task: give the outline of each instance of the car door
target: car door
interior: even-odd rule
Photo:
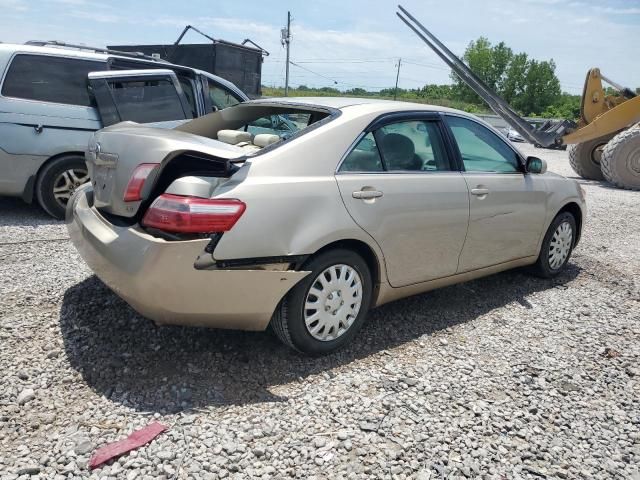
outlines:
[[[115,70],[95,72],[90,72],[87,77],[96,103],[104,127],[123,121],[133,121],[141,123],[167,122],[193,118],[191,106],[175,73],[167,69],[141,69],[139,70]]]
[[[469,212],[467,187],[462,175],[455,167],[443,136],[442,125],[437,115],[419,116],[404,118],[383,119],[364,132],[339,166],[336,177],[341,195],[347,209],[355,222],[377,242],[383,252],[389,284],[396,288],[455,274],[466,234]]]
[[[543,177],[526,174],[521,157],[514,148],[481,123],[466,117],[447,115],[446,119],[463,166],[463,176],[469,188],[470,216],[467,237],[460,259],[459,271],[463,272],[494,265],[529,256],[537,255],[537,244],[544,225],[546,209],[546,187]]]

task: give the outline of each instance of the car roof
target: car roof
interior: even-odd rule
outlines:
[[[159,69],[165,68],[178,67],[190,70],[201,74],[208,77],[232,90],[239,95],[245,100],[249,98],[245,93],[232,83],[214,74],[191,67],[172,63],[162,60],[153,60],[149,58],[136,58],[135,56],[119,55],[116,53],[104,53],[92,51],[87,46],[87,50],[61,46],[46,46],[23,44],[0,43],[0,51],[11,52],[41,54],[86,60],[105,61],[110,58],[116,58],[129,61],[143,63],[147,65],[156,64]]]
[[[253,100],[249,103],[278,103],[295,105],[299,107],[304,105],[342,110],[358,107],[371,111],[404,111],[411,110],[445,112],[467,114],[459,110],[441,106],[419,103],[379,99],[375,98],[343,97],[273,97]]]

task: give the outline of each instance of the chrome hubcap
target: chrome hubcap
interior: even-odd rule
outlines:
[[[334,340],[344,334],[351,327],[357,316],[362,304],[362,284],[360,276],[355,269],[347,265],[339,264],[327,268],[316,277],[307,294],[304,307],[304,317],[307,330],[314,338],[323,341],[329,341]]]
[[[65,207],[77,187],[89,181],[89,176],[87,170],[82,168],[77,168],[64,171],[55,178],[53,186],[53,193],[56,200],[61,206]]]
[[[550,243],[548,257],[550,267],[554,270],[559,269],[565,262],[569,254],[572,245],[573,233],[571,225],[567,222],[564,222],[559,225],[554,233]]]

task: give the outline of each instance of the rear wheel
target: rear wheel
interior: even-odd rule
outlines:
[[[39,174],[36,184],[36,195],[39,203],[44,210],[50,215],[58,219],[64,219],[65,213],[66,205],[77,187],[89,181],[89,177],[87,167],[83,156],[77,155],[70,155],[58,158],[45,165]]]
[[[563,212],[558,214],[549,227],[545,235],[537,262],[533,267],[533,273],[544,278],[551,278],[562,272],[569,260],[577,237],[576,226],[576,222],[574,216],[568,212]]]
[[[312,272],[291,290],[278,307],[271,321],[272,328],[282,342],[301,352],[312,355],[325,354],[338,349],[351,341],[361,327],[371,302],[372,284],[370,272],[365,261],[357,254],[349,250],[337,249],[321,253],[311,258],[302,269]]]
[[[609,136],[596,139],[570,146],[568,150],[570,164],[574,171],[582,178],[593,180],[604,180],[600,165],[601,163],[602,150],[611,137]]]
[[[608,142],[603,151],[602,158],[602,171],[605,178],[613,184],[621,188],[633,190],[640,190],[640,123],[635,126],[620,133]]]

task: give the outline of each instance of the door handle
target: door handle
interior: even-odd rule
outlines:
[[[382,191],[374,190],[363,190],[359,191],[355,191],[352,193],[352,197],[356,199],[365,199],[363,200],[378,198],[383,196],[383,192]]]
[[[475,189],[471,189],[471,194],[478,196],[481,196],[486,195],[489,193],[489,189],[487,188],[473,188]]]

